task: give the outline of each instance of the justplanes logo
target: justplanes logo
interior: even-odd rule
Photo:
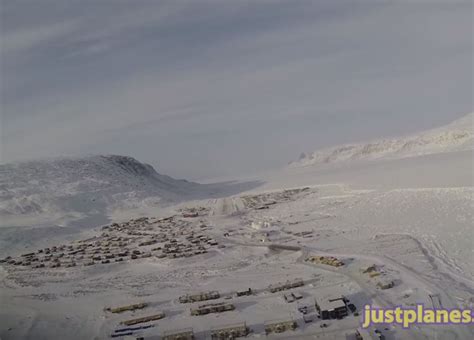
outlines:
[[[418,304],[414,307],[410,307],[410,308],[398,306],[394,308],[380,308],[369,305],[365,305],[362,317],[362,328],[367,328],[372,325],[389,324],[398,324],[405,328],[410,328],[411,325],[416,324],[434,325],[453,324],[474,324],[474,311],[471,309],[439,309],[425,308],[423,304]]]

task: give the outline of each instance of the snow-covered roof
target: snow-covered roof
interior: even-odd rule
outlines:
[[[330,301],[326,299],[324,300],[318,301],[318,304],[321,310],[331,310],[341,308],[345,308],[345,303],[341,300]]]

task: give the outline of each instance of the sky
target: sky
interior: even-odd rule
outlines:
[[[342,0],[261,1],[101,0],[1,0],[0,9],[1,163],[47,157],[104,154],[129,155],[154,166],[157,171],[178,178],[199,179],[242,175],[282,167],[302,153],[333,145],[407,134],[445,124],[473,111],[473,10],[471,1],[439,0],[346,1]]]

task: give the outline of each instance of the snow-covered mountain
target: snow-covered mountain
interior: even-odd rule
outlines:
[[[201,185],[183,180],[178,180],[157,173],[152,166],[140,162],[130,157],[111,155],[107,156],[92,156],[81,158],[68,158],[33,161],[0,165],[0,218],[7,226],[14,217],[28,217],[37,223],[52,223],[58,220],[72,221],[96,215],[102,216],[114,210],[133,208],[143,205],[153,206],[166,204],[177,200],[199,190]]]
[[[382,158],[391,159],[396,159],[445,152],[467,150],[472,149],[474,145],[474,138],[473,125],[474,113],[471,113],[445,126],[427,131],[414,135],[399,138],[378,140],[365,143],[348,144],[328,148],[316,151],[311,154],[302,153],[297,161],[290,163],[290,167],[296,167],[316,165],[332,163],[355,160],[373,160]]]

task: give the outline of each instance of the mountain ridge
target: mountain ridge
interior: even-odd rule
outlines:
[[[470,113],[444,126],[421,132],[417,134],[387,139],[380,139],[367,142],[344,144],[318,150],[309,154],[302,152],[298,160],[290,163],[290,167],[313,166],[358,160],[372,160],[384,158],[391,159],[396,159],[430,154],[443,152],[467,150],[473,148],[474,142],[473,123],[474,113]]]

